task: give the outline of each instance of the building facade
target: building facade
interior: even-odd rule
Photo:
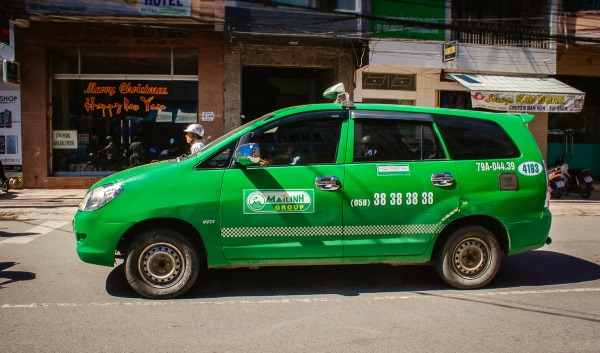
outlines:
[[[371,0],[374,18],[370,43],[370,64],[358,70],[355,96],[358,101],[447,107],[462,109],[480,109],[533,114],[537,116],[529,126],[545,158],[547,150],[549,114],[561,111],[572,115],[582,109],[585,92],[553,78],[557,74],[556,5],[551,1],[540,0],[529,2],[499,1],[492,4],[468,0],[432,1],[415,4],[407,8],[399,8],[395,2],[388,0]]]
[[[204,143],[208,143],[226,132],[269,111],[291,105],[322,102],[322,90],[335,82],[344,82],[351,87],[354,81],[354,41],[323,35],[319,26],[306,28],[306,23],[315,21],[313,10],[320,10],[320,5],[298,9],[293,3],[280,5],[245,2],[182,0],[156,5],[140,3],[132,5],[117,1],[89,6],[78,0],[67,1],[71,6],[58,7],[45,0],[31,0],[24,3],[23,8],[12,9],[17,51],[16,58],[22,69],[20,89],[22,95],[23,181],[26,188],[85,188],[107,175],[132,166],[129,156],[132,142],[140,141],[144,147],[145,162],[162,159],[165,155],[181,155],[187,150],[183,130],[191,123],[201,123],[205,129]],[[340,21],[334,13],[321,16],[315,22],[335,20],[344,33],[358,30],[358,19]],[[280,25],[273,26],[274,20],[293,25],[282,30]],[[358,11],[358,1],[353,1],[352,11]]]
[[[292,105],[323,102],[322,90],[338,82],[343,82],[355,101],[534,113],[536,117],[529,126],[544,156],[553,159],[556,137],[547,131],[582,114],[592,116],[589,93],[581,107],[590,82],[581,79],[588,75],[597,76],[593,47],[567,41],[578,27],[556,15],[566,11],[562,2],[541,0],[530,2],[498,1],[491,5],[469,0],[438,0],[400,3],[390,0],[346,0],[324,1],[298,0],[180,0],[169,2],[131,2],[115,0],[90,6],[87,1],[69,0],[59,7],[49,0],[23,0],[4,8],[14,25],[14,60],[21,66],[20,85],[3,86],[19,93],[19,123],[24,187],[36,188],[85,188],[106,175],[131,166],[130,145],[137,139],[144,147],[144,163],[186,152],[183,130],[190,123],[201,123],[205,129],[204,143],[268,112]]]

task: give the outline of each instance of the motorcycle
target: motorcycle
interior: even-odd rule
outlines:
[[[9,191],[9,186],[10,182],[8,178],[6,177],[4,172],[4,168],[1,161],[0,162],[0,191],[5,192],[5,193]]]
[[[563,166],[563,178],[565,181],[567,192],[567,194],[571,192],[578,193],[581,197],[585,198],[589,198],[591,194],[592,190],[594,190],[593,183],[593,179],[591,173],[589,169],[581,168],[569,168],[566,162]]]
[[[555,164],[549,165],[547,168],[548,183],[548,187],[550,191],[551,198],[560,199],[563,195],[567,193],[567,189],[565,181],[563,174],[563,168],[565,156],[564,154],[557,158]]]

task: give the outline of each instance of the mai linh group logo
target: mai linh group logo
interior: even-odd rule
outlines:
[[[253,213],[310,213],[314,212],[314,190],[308,189],[304,190],[244,190],[244,197],[245,203],[244,214]]]

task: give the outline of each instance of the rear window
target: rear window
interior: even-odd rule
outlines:
[[[519,157],[521,154],[514,142],[502,127],[494,121],[469,118],[454,116],[434,116],[434,120],[440,132],[445,143],[451,158],[455,160],[491,159],[514,158]]]

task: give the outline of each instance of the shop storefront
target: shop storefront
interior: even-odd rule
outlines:
[[[23,75],[23,114],[24,146],[24,175],[25,187],[87,187],[100,178],[131,166],[164,158],[161,152],[168,151],[170,156],[184,154],[186,148],[183,130],[191,123],[200,122],[207,131],[205,143],[223,134],[223,51],[221,38],[213,34],[178,30],[134,30],[96,25],[85,31],[74,31],[75,26],[42,24],[25,30],[28,39],[21,57],[22,66],[27,73]],[[144,147],[141,159],[132,160],[132,145],[136,141]]]
[[[171,155],[181,155],[186,149],[181,135],[187,124],[196,123],[198,115],[198,50],[194,48],[148,48],[143,51],[125,47],[114,47],[109,50],[90,47],[62,47],[51,49],[52,77],[51,91],[52,121],[52,157],[50,173],[55,176],[104,175],[130,167],[141,162],[132,160],[131,144],[135,139],[143,145],[142,163],[162,158],[160,151],[172,149]]]

